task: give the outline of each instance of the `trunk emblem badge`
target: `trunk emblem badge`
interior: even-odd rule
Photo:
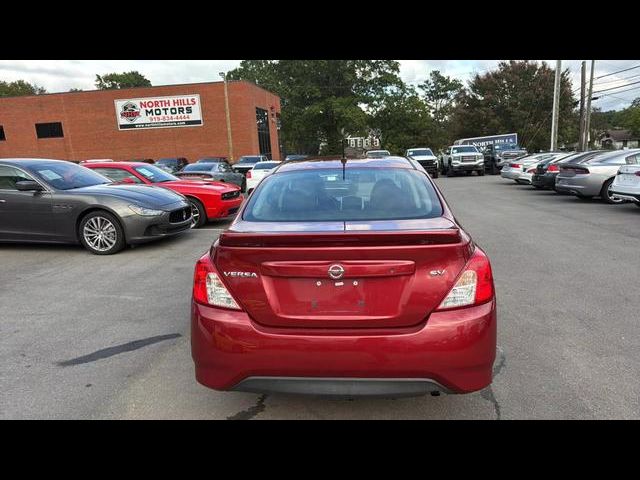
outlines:
[[[336,264],[334,264],[329,267],[328,272],[328,276],[332,279],[336,280],[342,278],[344,274],[344,269],[342,265]]]
[[[440,276],[444,275],[445,271],[446,270],[432,270],[431,272],[430,270],[430,275],[433,276]]]

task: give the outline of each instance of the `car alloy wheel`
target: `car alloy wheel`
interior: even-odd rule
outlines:
[[[603,188],[605,194],[601,197],[606,203],[611,204],[619,204],[624,202],[624,200],[620,198],[617,198],[612,195],[612,189],[613,179],[609,179],[605,184]]]
[[[116,228],[110,220],[101,216],[94,216],[85,223],[82,233],[85,241],[90,248],[98,252],[106,252],[114,248],[114,247],[118,242],[118,233]]]
[[[200,212],[198,207],[194,202],[190,202],[191,210],[191,215],[192,215],[190,227],[192,229],[198,226],[200,219]]]

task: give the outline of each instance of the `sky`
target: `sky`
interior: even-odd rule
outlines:
[[[154,85],[216,81],[220,80],[219,73],[237,67],[241,60],[0,60],[0,80],[11,81],[22,79],[43,87],[50,93],[67,91],[72,88],[87,90],[95,89],[95,75],[136,70],[143,74]],[[603,92],[601,98],[592,102],[592,106],[607,110],[617,110],[627,107],[636,97],[640,97],[640,89],[623,91],[640,87],[640,83],[624,88],[625,85],[640,81],[640,68],[609,75],[614,72],[628,68],[640,66],[640,60],[596,60],[594,75],[594,92],[603,89],[612,89]],[[400,60],[400,75],[406,83],[416,85],[427,79],[431,70],[439,70],[444,74],[461,80],[466,83],[476,73],[482,74],[497,67],[499,60]],[[569,69],[575,95],[579,96],[581,60],[563,60],[562,69]],[[555,68],[555,60],[544,60]],[[587,61],[587,76],[591,62]],[[600,79],[596,77],[608,75]]]

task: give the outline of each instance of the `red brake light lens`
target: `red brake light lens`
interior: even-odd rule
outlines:
[[[491,266],[488,257],[477,247],[467,263],[464,270],[456,281],[456,283],[441,303],[437,310],[446,310],[479,305],[488,302],[493,298],[494,292],[494,287]]]
[[[246,175],[246,178],[252,178],[252,175],[250,170],[249,170]]]
[[[560,170],[558,166],[554,164],[555,165],[550,165],[547,170],[547,172],[559,172]]]
[[[193,293],[193,297],[196,302],[201,304],[238,310],[241,309],[233,298],[220,279],[211,260],[209,251],[204,256],[200,258],[196,264],[194,274]]]

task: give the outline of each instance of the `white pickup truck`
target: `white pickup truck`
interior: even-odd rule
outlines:
[[[475,170],[479,176],[484,175],[484,155],[473,145],[454,145],[445,149],[440,159],[440,164],[443,175],[452,176],[459,172],[465,172],[468,176]]]

